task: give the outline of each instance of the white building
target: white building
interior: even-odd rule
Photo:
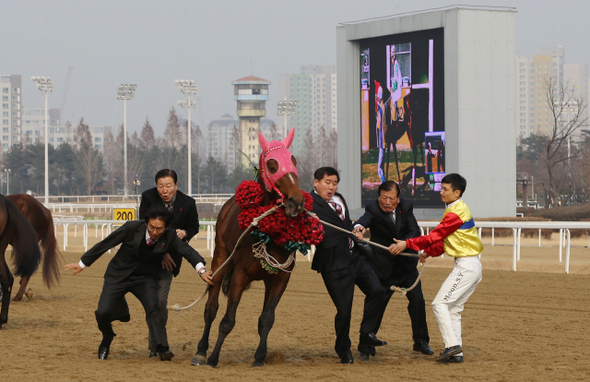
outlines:
[[[313,138],[317,139],[321,126],[325,127],[327,134],[332,130],[337,130],[337,79],[335,66],[308,65],[310,66],[302,66],[300,74],[282,74],[278,76],[278,90],[277,94],[278,100],[297,101],[294,115],[286,117],[286,129],[284,119],[279,118],[277,122],[277,129],[282,132],[295,126],[296,132],[292,148],[292,152],[297,156],[306,143],[307,130],[311,129]]]
[[[2,116],[1,122],[2,132],[0,136],[1,140],[2,150],[5,151],[14,144],[20,143],[21,139],[21,75],[1,75],[0,82],[2,102],[1,104]]]

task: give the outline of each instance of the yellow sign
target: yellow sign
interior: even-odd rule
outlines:
[[[131,220],[135,220],[135,209],[133,208],[114,208],[113,211],[113,220],[121,220],[126,221]]]

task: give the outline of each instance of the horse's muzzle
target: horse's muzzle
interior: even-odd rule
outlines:
[[[287,198],[284,202],[285,208],[285,215],[289,217],[294,217],[303,212],[304,206],[304,200],[305,199],[301,198],[301,202],[297,202],[291,197]]]

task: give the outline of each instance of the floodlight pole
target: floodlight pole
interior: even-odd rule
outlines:
[[[179,86],[179,90],[187,96],[187,101],[177,101],[178,105],[186,109],[187,109],[188,118],[187,121],[187,139],[188,161],[188,168],[187,166],[188,174],[188,195],[192,197],[192,140],[191,135],[192,131],[191,116],[191,109],[197,105],[191,100],[193,94],[197,94],[198,88],[194,80],[175,80],[174,83]]]
[[[134,93],[137,85],[133,84],[121,84],[118,89],[117,95],[117,99],[124,101],[124,151],[124,199],[127,199],[128,195],[128,174],[127,151],[127,127],[126,123],[127,119],[126,105],[126,101],[133,99]]]
[[[54,87],[53,81],[49,77],[45,77],[34,76],[30,79],[36,83],[38,89],[44,94],[45,104],[45,120],[44,133],[45,137],[44,148],[44,165],[45,169],[44,176],[45,198],[45,204],[47,205],[49,202],[49,193],[48,170],[48,95],[53,91]]]

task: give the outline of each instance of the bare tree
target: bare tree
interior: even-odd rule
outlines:
[[[180,133],[180,129],[178,123],[178,117],[174,108],[170,109],[168,121],[164,133],[164,137],[162,141],[162,146],[167,147],[173,147],[179,149],[182,145]]]
[[[154,130],[150,123],[148,118],[146,116],[146,120],[142,129],[140,136],[140,145],[148,149],[150,149],[155,145],[156,141]]]
[[[86,123],[85,125],[82,117],[79,124],[76,128],[74,139],[76,147],[76,153],[77,159],[75,165],[77,171],[80,177],[84,181],[87,194],[90,195],[94,187],[102,180],[103,158],[100,152],[94,147],[89,127]]]
[[[559,204],[560,188],[565,180],[563,176],[565,172],[561,171],[564,164],[572,158],[570,147],[573,136],[581,127],[586,126],[588,119],[586,112],[586,104],[584,99],[576,97],[567,84],[557,84],[549,77],[545,77],[545,84],[546,104],[550,111],[552,119],[552,125],[548,135],[545,147],[545,165],[548,178],[546,184],[543,184],[547,194],[545,205],[547,207],[552,207]]]

